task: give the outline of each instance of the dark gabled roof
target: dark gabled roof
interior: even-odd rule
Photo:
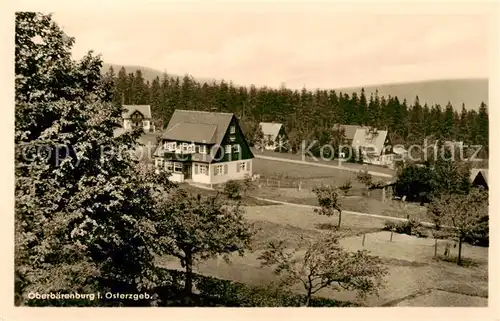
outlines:
[[[217,125],[205,124],[199,124],[187,122],[180,122],[175,124],[172,128],[166,130],[162,136],[163,139],[200,143],[215,144],[215,134],[217,129]]]
[[[470,179],[471,183],[473,183],[479,174],[480,175],[484,178],[484,179],[487,185],[488,185],[488,169],[481,169],[473,168],[472,170],[471,168]]]
[[[221,144],[225,134],[234,115],[231,113],[220,113],[200,111],[180,110],[175,110],[162,137],[164,139],[180,141],[194,142],[212,144]]]
[[[151,110],[150,105],[124,105],[122,106],[124,110],[122,113],[122,117],[125,119],[130,118],[130,117],[133,113],[137,111],[141,113],[144,117],[145,118],[151,118]]]

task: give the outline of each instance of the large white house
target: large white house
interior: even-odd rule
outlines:
[[[145,132],[150,132],[155,130],[154,126],[152,123],[152,118],[150,105],[123,105],[123,110],[122,114],[123,122],[123,130],[131,130],[137,127],[142,127]]]
[[[170,180],[177,182],[183,182],[188,179],[193,182],[212,185],[234,180],[243,179],[248,176],[252,176],[252,161],[254,157],[245,138],[235,115],[231,113],[221,113],[184,110],[175,110],[154,154],[156,167],[171,173]]]

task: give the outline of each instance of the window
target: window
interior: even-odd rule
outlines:
[[[187,153],[188,151],[188,146],[190,146],[186,143],[183,143],[182,146],[182,151],[183,153]]]
[[[233,144],[233,149],[235,153],[239,153],[240,151],[240,145],[236,144],[234,146]]]
[[[235,137],[234,136],[230,136],[230,142],[234,142],[235,141]]]
[[[208,175],[208,166],[206,165],[199,165],[199,169],[201,175],[202,174]]]
[[[239,166],[239,170],[244,171],[246,167],[246,163],[244,162],[238,164]]]
[[[173,163],[171,162],[165,162],[165,169],[168,171],[172,171],[173,167]]]
[[[206,145],[200,145],[199,148],[199,152],[203,154],[206,154],[207,153],[207,149]]]
[[[162,158],[156,158],[155,161],[155,165],[156,167],[160,167],[164,165],[163,164],[164,159]]]
[[[189,146],[188,144],[188,150],[187,148],[188,153],[194,153],[195,151],[195,146],[194,144],[190,144]]]
[[[183,169],[182,163],[175,162],[174,165],[174,172],[178,172],[176,173],[182,172],[182,167]]]
[[[166,150],[169,151],[175,151],[176,147],[176,143],[174,142],[168,142],[170,143],[165,143],[165,145],[164,145]]]
[[[230,128],[230,132],[231,134],[235,134],[236,130],[235,126],[231,126]]]
[[[218,165],[215,167],[214,174],[215,175],[222,175],[223,173],[223,167],[222,165]]]
[[[225,153],[228,154],[232,153],[231,152],[231,145],[226,145],[225,149]]]

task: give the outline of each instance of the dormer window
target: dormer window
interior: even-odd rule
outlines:
[[[236,126],[230,126],[230,134],[235,134],[236,130]]]

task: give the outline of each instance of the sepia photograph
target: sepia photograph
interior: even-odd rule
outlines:
[[[345,3],[322,3],[300,6],[296,3],[150,3],[139,10],[18,10],[14,12],[14,116],[14,291],[11,298],[15,307],[304,307],[308,308],[427,307],[487,307],[491,291],[489,241],[490,182],[489,158],[491,55],[491,32],[494,18],[484,6],[458,12],[442,10],[385,10],[383,5],[359,4],[350,10]]]

